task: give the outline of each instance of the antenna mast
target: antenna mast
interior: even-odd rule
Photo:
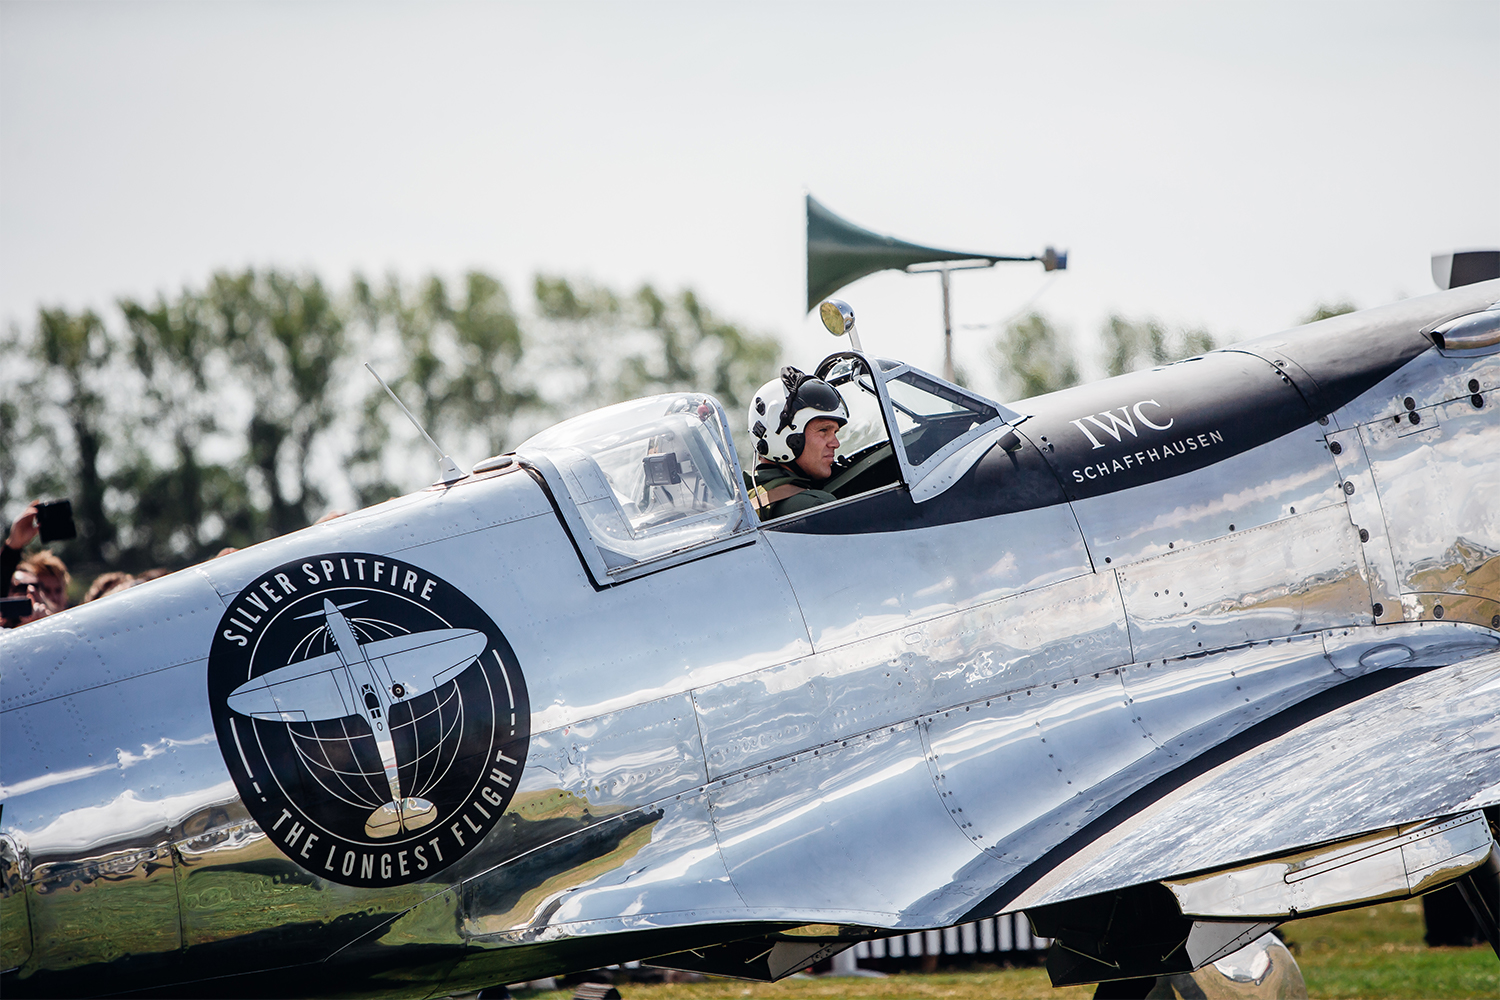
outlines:
[[[380,375],[375,370],[367,361],[364,366],[380,384],[439,456],[439,481],[445,485],[464,478],[466,474],[462,472],[456,464],[433,439]]]

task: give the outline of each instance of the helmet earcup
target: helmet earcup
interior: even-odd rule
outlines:
[[[803,450],[805,445],[805,433],[798,432],[787,435],[785,439],[786,443],[792,454],[794,460],[799,457]]]

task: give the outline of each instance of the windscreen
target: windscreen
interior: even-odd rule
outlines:
[[[828,371],[826,378],[841,394],[849,411],[849,423],[838,431],[839,445],[838,453],[843,456],[854,455],[873,444],[889,440],[881,410],[878,396],[863,365],[850,358],[842,358]]]
[[[913,466],[919,466],[950,442],[972,429],[1000,416],[995,408],[911,370],[887,380],[886,384],[909,463]]]

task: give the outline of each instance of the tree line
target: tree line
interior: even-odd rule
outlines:
[[[56,547],[82,577],[107,569],[175,568],[305,526],[327,511],[334,499],[362,506],[405,492],[435,474],[435,456],[361,366],[368,359],[437,440],[453,454],[475,459],[507,450],[546,425],[583,410],[637,396],[688,388],[712,391],[734,412],[778,366],[779,341],[717,317],[691,290],[668,296],[645,284],[631,295],[549,274],[533,279],[534,308],[523,315],[497,277],[473,270],[454,283],[434,275],[416,283],[356,276],[338,292],[312,274],[252,269],[215,273],[204,285],[150,300],[120,299],[112,313],[42,309],[28,329],[13,324],[0,338],[0,516],[14,517],[32,497],[70,497],[79,538]]]
[[[996,339],[989,353],[1004,394],[1011,399],[1024,399],[1079,384],[1082,364],[1071,338],[1040,313],[1034,312],[1007,325]],[[1170,328],[1153,319],[1131,320],[1117,314],[1107,318],[1099,334],[1102,347],[1100,366],[1111,377],[1144,368],[1166,364],[1212,350],[1217,345],[1214,337],[1205,330],[1190,328]]]
[[[368,359],[449,453],[473,459],[503,452],[558,419],[612,402],[669,390],[707,390],[737,419],[756,388],[779,368],[779,340],[716,316],[691,289],[667,296],[647,284],[628,295],[594,283],[545,274],[533,278],[530,309],[520,311],[498,278],[476,270],[452,282],[433,275],[416,283],[354,275],[346,288],[335,291],[314,274],[249,269],[215,273],[203,285],[149,300],[120,299],[110,314],[42,308],[28,329],[14,324],[0,336],[0,516],[12,517],[33,497],[71,497],[80,537],[58,548],[82,578],[107,569],[175,568],[306,526],[337,502],[362,506],[405,492],[435,472],[435,457],[360,365]],[[1033,312],[1000,330],[988,355],[1003,396],[1014,401],[1078,383],[1081,365],[1070,338],[1043,315]],[[1113,376],[1213,349],[1209,333],[1115,315],[1102,328],[1100,367]],[[1351,309],[1340,304],[1318,307],[1311,320]]]
[[[1081,364],[1073,339],[1042,314],[1035,312],[1010,323],[999,333],[989,351],[989,358],[1006,399],[1024,399],[1079,384]],[[1099,333],[1101,348],[1098,367],[1111,377],[1188,358],[1213,350],[1219,343],[1208,330],[1195,327],[1170,327],[1154,319],[1130,319],[1114,313],[1105,320]],[[1343,299],[1318,304],[1298,321],[1307,324],[1355,311],[1356,305]]]

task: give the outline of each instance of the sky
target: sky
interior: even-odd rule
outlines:
[[[495,272],[528,309],[531,277],[541,271],[631,288],[647,280],[666,292],[691,287],[721,316],[782,337],[789,360],[807,366],[838,346],[805,311],[804,193],[860,225],[921,243],[1004,255],[1067,249],[1069,270],[1049,276],[1032,263],[954,275],[953,304],[959,360],[982,388],[997,327],[1031,307],[1049,314],[1092,357],[1099,327],[1111,313],[1209,329],[1221,343],[1295,326],[1318,303],[1347,299],[1365,307],[1433,291],[1431,253],[1500,245],[1500,3],[561,3],[22,3],[0,2],[0,322],[28,327],[41,305],[109,311],[120,296],[147,298],[201,284],[216,268],[307,268],[342,287],[350,274]],[[941,371],[941,319],[938,277],[883,272],[846,287],[866,349]]]

